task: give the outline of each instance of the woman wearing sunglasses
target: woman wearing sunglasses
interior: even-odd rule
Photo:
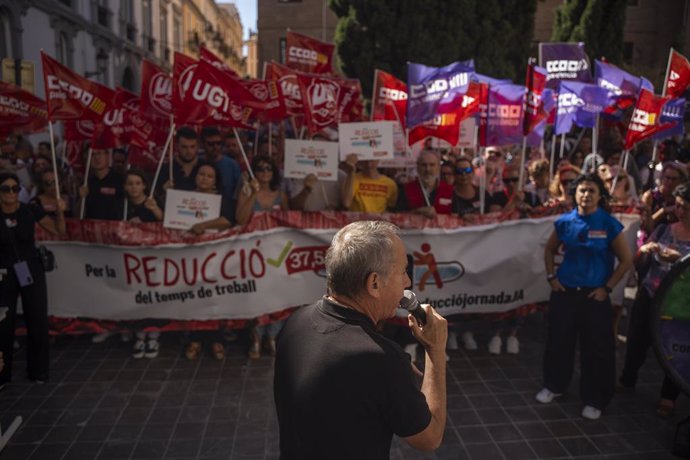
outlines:
[[[474,173],[471,160],[465,157],[461,157],[456,160],[455,165],[454,194],[453,196],[452,213],[462,217],[466,217],[473,214],[478,214],[480,211],[480,198],[479,187],[473,185]],[[489,204],[489,195],[485,192],[485,209],[488,210]]]
[[[65,205],[64,212],[65,217],[71,217],[72,215],[69,202],[62,199],[58,200],[57,195],[55,174],[52,168],[41,172],[37,177],[37,190],[38,194],[28,203],[32,206],[40,208],[42,212],[54,218],[57,218],[57,211],[61,201]]]
[[[4,353],[5,367],[0,373],[0,389],[11,380],[13,349],[15,330],[17,297],[21,295],[27,332],[27,377],[37,383],[45,383],[49,377],[49,346],[46,278],[35,243],[34,230],[36,222],[49,233],[60,235],[65,234],[64,202],[59,200],[55,219],[47,215],[39,208],[21,204],[18,198],[20,188],[18,176],[11,172],[0,172],[0,306],[9,307],[5,320],[0,322],[0,352]]]

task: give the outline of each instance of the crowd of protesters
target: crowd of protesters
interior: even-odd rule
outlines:
[[[690,138],[665,140],[654,155],[652,142],[639,143],[628,158],[622,156],[621,139],[614,129],[605,130],[599,140],[600,151],[592,153],[592,141],[586,135],[567,139],[564,156],[551,163],[545,147],[529,149],[521,171],[520,146],[506,147],[488,146],[476,152],[469,148],[439,148],[428,139],[417,155],[416,168],[381,168],[378,160],[360,160],[353,154],[340,163],[337,181],[321,181],[312,174],[303,179],[283,179],[284,138],[295,137],[283,124],[269,133],[233,132],[210,126],[198,131],[184,126],[175,131],[173,163],[164,165],[155,184],[150,173],[127,165],[127,150],[91,150],[87,177],[60,157],[55,171],[49,142],[41,142],[34,148],[26,138],[10,137],[1,144],[0,170],[7,172],[10,185],[0,189],[0,198],[14,194],[42,226],[46,215],[57,222],[66,217],[104,220],[124,220],[134,223],[163,221],[166,191],[172,189],[221,195],[220,216],[193,225],[189,231],[197,235],[209,230],[222,230],[247,223],[255,213],[279,210],[319,211],[330,210],[376,213],[413,213],[432,219],[441,214],[459,216],[467,226],[481,221],[481,214],[497,213],[504,218],[520,218],[565,213],[577,208],[574,186],[582,182],[583,174],[595,175],[604,208],[641,214],[642,228],[638,243],[641,255],[663,251],[665,258],[673,262],[690,251],[688,178],[690,154]],[[629,356],[620,385],[627,387],[635,385],[636,373],[649,347],[649,325],[639,320],[648,310],[654,288],[639,289],[633,312]],[[495,332],[487,346],[490,353],[500,355],[503,344],[502,334],[506,334],[506,352],[519,354],[518,332],[524,313],[532,309],[519,309],[490,317]],[[275,354],[275,338],[283,322],[256,319],[249,330],[248,356],[255,360],[264,352]],[[224,342],[237,336],[234,331],[219,331],[211,335],[197,332],[189,335],[185,356],[195,360],[203,350],[203,338],[211,341],[210,351],[217,360],[225,358]],[[148,328],[123,332],[123,338],[135,334],[132,356],[154,358],[159,354],[159,333]],[[451,321],[448,348],[457,348],[459,336],[467,350],[477,349],[472,323]],[[561,392],[565,376],[559,375],[556,382],[539,401],[548,402]],[[662,413],[668,413],[677,394],[666,383]],[[647,273],[638,273],[639,282],[648,287]],[[106,340],[108,333],[95,336],[94,341]],[[663,273],[652,269],[657,280]],[[12,362],[5,348],[5,362]]]

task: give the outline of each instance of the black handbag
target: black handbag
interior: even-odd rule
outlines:
[[[50,272],[54,270],[57,266],[55,256],[53,252],[49,250],[46,246],[42,245],[38,245],[37,249],[41,263],[45,272]]]

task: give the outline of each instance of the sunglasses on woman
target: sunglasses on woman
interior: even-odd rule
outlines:
[[[274,170],[269,166],[260,166],[255,169],[256,172],[271,172]]]
[[[455,171],[456,174],[463,175],[471,174],[473,171],[474,170],[470,167],[465,167],[467,168],[456,168]]]
[[[3,193],[11,193],[18,194],[20,191],[20,187],[17,185],[10,186],[8,185],[2,185],[4,186],[0,186],[0,192]]]

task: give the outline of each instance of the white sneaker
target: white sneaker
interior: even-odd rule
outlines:
[[[600,418],[601,414],[601,410],[598,409],[594,407],[587,405],[583,408],[582,413],[582,417],[589,420],[596,420]]]
[[[107,331],[102,333],[96,334],[91,338],[92,343],[101,343],[108,339],[113,333],[109,331]]]
[[[140,339],[135,342],[135,343],[133,347],[132,354],[132,358],[136,359],[140,359],[144,357],[144,354],[146,346],[144,341]]]
[[[146,344],[143,356],[147,358],[152,359],[157,357],[159,353],[159,342],[155,339],[149,339]]]
[[[413,344],[409,344],[404,347],[405,354],[406,353],[410,355],[411,362],[416,362],[417,358],[417,345],[418,344],[414,343]]]
[[[447,343],[447,347],[446,345],[447,350],[458,350],[459,346],[458,347],[457,334],[456,332],[449,332],[448,334]]]
[[[471,351],[477,350],[478,348],[477,344],[473,336],[473,332],[464,332],[462,335],[462,339],[465,349]]]
[[[554,393],[548,389],[546,388],[541,389],[536,395],[535,399],[539,402],[545,404],[552,402],[554,398],[562,396],[562,394]]]
[[[519,340],[514,336],[510,336],[507,338],[506,345],[506,350],[508,354],[518,354],[519,352]]]
[[[493,336],[488,345],[488,350],[490,354],[496,355],[500,355],[501,352],[502,340],[500,336]]]

